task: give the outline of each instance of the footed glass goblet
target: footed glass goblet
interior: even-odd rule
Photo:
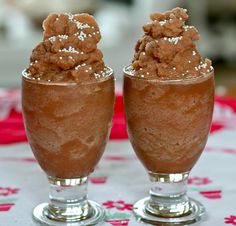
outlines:
[[[200,220],[204,214],[204,208],[201,203],[187,196],[187,190],[186,186],[188,177],[191,170],[200,156],[206,144],[211,124],[214,104],[214,71],[197,77],[173,80],[153,79],[135,77],[129,67],[124,68],[124,105],[129,137],[134,150],[147,171],[152,185],[150,191],[150,196],[140,200],[134,204],[133,211],[138,220],[157,225],[184,225],[194,223]]]
[[[33,216],[35,220],[45,225],[68,225],[72,226],[85,225],[95,225],[104,220],[105,213],[101,205],[87,199],[87,188],[88,176],[94,169],[103,154],[111,126],[114,104],[114,79],[112,70],[110,68],[110,75],[95,81],[90,81],[78,83],[74,82],[55,82],[39,81],[30,77],[24,72],[22,78],[22,102],[24,121],[28,139],[32,150],[39,164],[48,177],[50,187],[49,202],[38,205],[33,212]]]

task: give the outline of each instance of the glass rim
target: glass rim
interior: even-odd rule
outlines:
[[[49,85],[58,86],[71,86],[88,85],[92,84],[101,83],[107,81],[111,79],[114,79],[114,72],[110,67],[106,66],[104,67],[110,70],[109,75],[106,77],[101,78],[97,80],[88,81],[74,82],[76,81],[70,82],[59,82],[39,80],[33,79],[28,76],[30,74],[25,71],[28,69],[24,69],[22,72],[22,79],[27,81],[28,82],[41,85],[46,85],[51,86]]]
[[[171,79],[153,78],[150,79],[138,77],[133,75],[132,72],[129,72],[128,69],[131,65],[128,65],[123,68],[124,77],[127,77],[136,80],[144,81],[152,83],[158,82],[161,83],[166,84],[170,83],[171,84],[175,84],[186,83],[186,84],[190,83],[204,80],[209,78],[210,77],[214,77],[214,68],[212,68],[210,72],[202,74],[202,75],[195,77],[181,79]]]

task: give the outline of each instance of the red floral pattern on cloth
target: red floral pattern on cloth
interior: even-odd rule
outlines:
[[[124,161],[137,160],[137,157],[132,155],[128,156],[114,155],[108,155],[104,156],[104,159],[110,161],[122,161],[120,162]]]
[[[206,185],[212,183],[212,182],[209,178],[205,177],[199,177],[195,176],[197,177],[190,177],[188,180],[188,184],[191,185],[199,186],[202,185]]]
[[[236,225],[236,216],[232,215],[230,216],[225,218],[225,223],[227,224]]]
[[[16,204],[12,203],[2,203],[4,204],[0,204],[0,212],[7,212],[11,210],[11,208]]]
[[[107,209],[111,209],[114,208],[121,211],[126,210],[130,210],[131,212],[132,208],[133,205],[131,204],[126,203],[122,200],[116,201],[112,201],[110,200],[108,201],[104,203],[103,202],[103,207],[104,205]]]
[[[236,100],[233,98],[216,97],[215,100],[216,100],[215,103],[214,110],[213,121],[211,129],[211,133],[213,133],[221,130],[225,128],[236,128]]]
[[[20,190],[19,188],[4,187],[0,187],[0,212],[6,212],[10,211],[13,206],[15,205],[15,201],[17,200],[16,198],[12,198],[12,196],[13,196],[17,195]],[[5,199],[7,198],[5,197],[10,197],[10,198]]]
[[[18,194],[18,193],[20,189],[16,188],[14,188],[6,187],[8,188],[0,187],[0,196],[6,196]]]
[[[27,140],[23,123],[22,114],[14,109],[11,109],[7,118],[3,120],[0,119],[0,144],[8,144],[22,142]]]
[[[202,196],[208,199],[221,199],[222,197],[222,190],[210,190],[206,191],[203,191],[199,192]]]
[[[15,112],[20,113],[21,113],[21,97],[20,90],[18,89],[0,89],[0,120],[2,120],[7,119],[13,109],[14,109]]]
[[[4,161],[5,163],[5,161],[14,162],[21,162],[32,163],[36,163],[37,162],[35,158],[22,158],[10,157],[6,157],[4,158],[0,158],[0,161]]]
[[[20,90],[18,89],[0,89],[0,144],[7,144],[20,142],[25,141],[27,141],[23,123],[21,105],[21,99]]]
[[[206,152],[221,153],[233,155],[236,155],[236,149],[226,148],[217,148],[215,147],[213,148],[208,147],[206,148],[205,149]]]
[[[116,100],[115,104],[113,122],[113,126],[111,130],[110,139],[127,139],[128,137],[125,120],[124,111],[123,98],[121,93],[116,95]]]
[[[128,226],[130,220],[128,219],[121,219],[123,220],[117,219],[119,220],[106,220],[106,222],[111,224],[113,226]]]
[[[89,178],[89,181],[93,184],[105,184],[107,181],[107,176],[93,176]]]

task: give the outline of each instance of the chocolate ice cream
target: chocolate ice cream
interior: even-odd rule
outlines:
[[[145,35],[139,40],[136,46],[134,59],[132,65],[124,69],[124,100],[126,119],[130,141],[137,155],[148,171],[159,173],[180,173],[189,171],[194,165],[205,147],[211,124],[214,102],[214,71],[211,65],[211,61],[207,59],[203,59],[197,50],[194,41],[199,40],[199,35],[196,29],[192,26],[185,25],[185,21],[189,18],[185,10],[180,8],[176,8],[163,14],[159,13],[155,13],[151,15],[152,22],[144,26]]]
[[[199,40],[199,33],[195,27],[186,25],[186,22],[188,18],[187,9],[176,8],[165,13],[153,13],[150,17],[152,21],[142,27],[145,33],[145,34],[137,43],[135,49],[135,55],[132,64],[135,76],[143,78],[157,78],[170,79],[187,78],[199,76],[205,73],[209,73],[212,69],[210,59],[203,59],[196,48],[195,41]]]
[[[35,156],[43,170],[50,176],[56,178],[74,178],[87,176],[91,173],[101,157],[103,153],[109,134],[113,112],[114,102],[114,82],[113,71],[104,65],[101,51],[97,49],[97,44],[101,38],[98,26],[93,17],[87,14],[79,14],[75,15],[67,14],[52,14],[44,21],[44,40],[33,50],[30,67],[23,73],[22,82],[22,103],[25,125],[28,139]]]
[[[110,73],[109,69],[104,65],[102,52],[97,47],[98,42],[100,41],[101,37],[98,25],[93,17],[88,14],[78,14],[74,15],[70,14],[50,14],[43,24],[44,32],[43,42],[39,43],[32,53],[30,67],[26,70],[33,79],[48,81],[72,82],[74,81],[79,82],[89,80],[95,80],[109,75]]]

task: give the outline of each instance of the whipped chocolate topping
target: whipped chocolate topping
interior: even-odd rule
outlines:
[[[194,26],[189,26],[185,24],[188,18],[187,9],[176,8],[163,14],[161,13],[155,13],[150,16],[152,21],[143,26],[145,34],[141,39],[139,39],[136,45],[134,58],[132,63],[132,67],[134,70],[134,75],[143,78],[154,78],[173,79],[195,77],[208,73],[212,70],[211,61],[208,59],[203,59],[197,49],[195,42],[199,40],[200,36],[197,30]]]
[[[76,15],[66,14],[52,14],[47,17],[43,24],[44,32],[43,41],[36,46],[32,53],[30,60],[30,65],[27,71],[30,77],[37,80],[63,82],[76,82],[99,79],[111,75],[110,69],[106,68],[104,64],[102,52],[96,47],[101,38],[101,36],[98,25],[93,17],[87,14],[74,14]]]

